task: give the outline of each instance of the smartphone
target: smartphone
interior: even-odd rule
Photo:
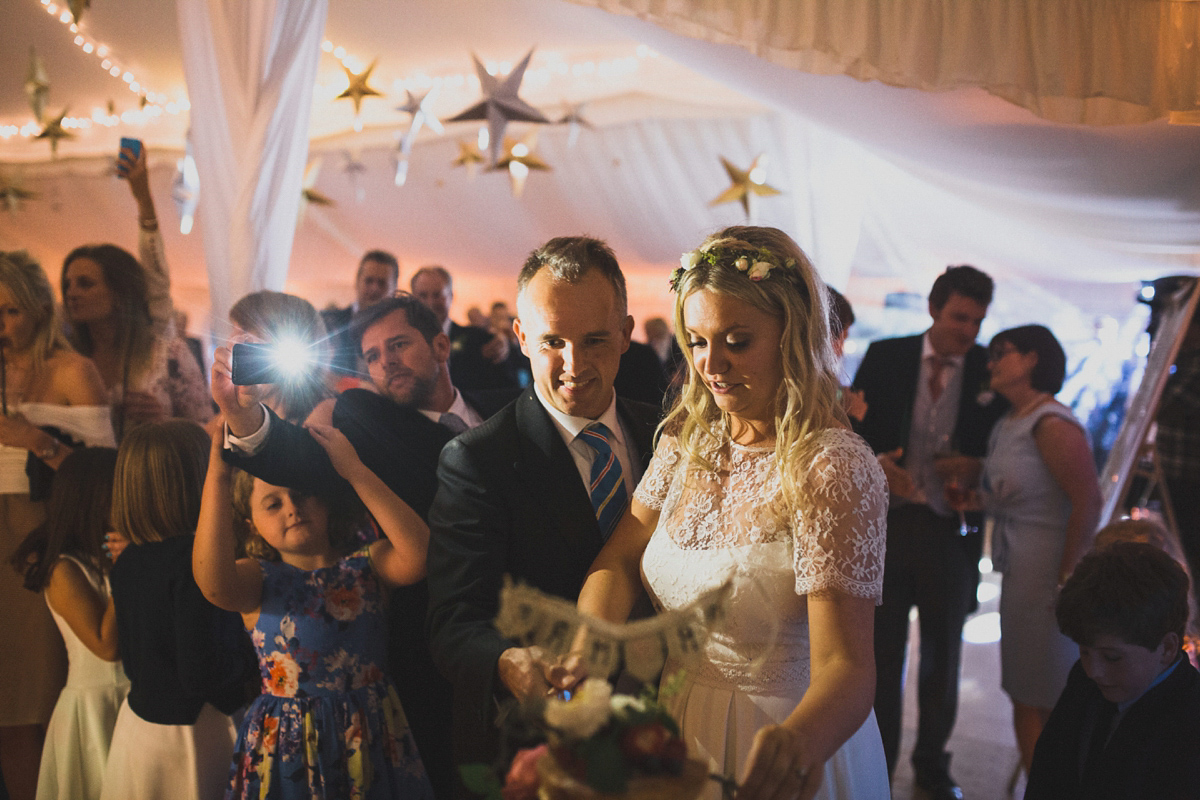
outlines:
[[[232,348],[232,382],[236,385],[248,385],[276,383],[275,350],[271,344],[249,342],[247,343],[235,343]]]
[[[120,156],[121,150],[127,149],[131,151],[133,161],[136,161],[142,150],[143,144],[140,139],[125,137],[121,137],[118,154],[117,171],[118,175],[124,177],[128,171],[128,166],[122,163]]]

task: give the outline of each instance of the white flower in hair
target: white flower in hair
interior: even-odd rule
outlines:
[[[688,270],[695,266],[701,260],[701,254],[699,250],[694,250],[683,253],[680,258],[680,265],[683,270]]]
[[[744,256],[739,258],[734,262],[734,266],[740,271],[745,272],[749,269],[750,263],[748,259]]]
[[[749,270],[748,276],[751,280],[758,281],[768,277],[772,266],[769,262],[763,261],[756,261]]]

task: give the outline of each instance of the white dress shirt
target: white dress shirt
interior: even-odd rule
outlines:
[[[596,419],[566,415],[545,400],[539,388],[535,386],[535,395],[550,417],[571,454],[585,489],[590,489],[592,463],[596,456],[596,451],[578,436],[586,427],[594,422],[600,422],[609,428],[614,437],[613,448],[621,465],[623,480],[631,498],[641,475],[639,459],[630,450],[630,440],[620,421],[616,408],[616,395],[614,389],[613,398],[604,413]]]

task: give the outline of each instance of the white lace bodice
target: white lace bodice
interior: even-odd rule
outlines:
[[[887,495],[884,475],[869,447],[855,434],[838,429],[821,432],[810,464],[797,466],[808,501],[803,509],[786,509],[773,449],[732,446],[705,455],[716,468],[715,473],[684,464],[676,439],[664,435],[634,497],[644,505],[661,510],[658,525],[642,557],[642,577],[658,608],[672,610],[687,606],[708,591],[732,579],[732,590],[724,609],[724,617],[704,644],[702,659],[686,668],[690,680],[798,700],[808,686],[810,673],[807,595],[831,590],[881,600],[886,524]]]
[[[831,589],[862,597],[881,598],[888,495],[885,478],[871,450],[861,438],[846,430],[828,429],[817,434],[815,453],[809,463],[794,465],[807,502],[804,508],[786,508],[773,447],[747,447],[734,444],[709,449],[703,455],[716,468],[713,472],[685,463],[676,438],[663,435],[650,465],[634,496],[640,503],[661,512],[659,525],[680,549],[716,549],[790,541],[796,593],[801,595]]]

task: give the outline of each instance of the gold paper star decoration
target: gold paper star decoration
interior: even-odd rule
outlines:
[[[315,184],[319,175],[322,160],[318,158],[310,162],[305,169],[302,181],[302,197],[298,207],[297,226],[302,222],[309,204],[316,205],[330,206],[335,205],[333,200],[315,188]]]
[[[49,139],[51,146],[52,156],[56,156],[58,143],[60,139],[74,139],[75,135],[64,129],[62,123],[67,113],[68,109],[64,108],[62,112],[56,117],[45,123],[42,131],[33,138],[39,139]]]
[[[46,103],[50,89],[49,79],[43,63],[31,46],[29,68],[24,88],[29,99],[30,105],[36,119],[39,123],[43,121]]]
[[[532,48],[509,74],[501,79],[491,75],[476,56],[472,54],[484,97],[479,103],[448,119],[449,121],[487,120],[489,132],[490,154],[493,165],[499,160],[505,129],[509,121],[522,121],[545,124],[550,122],[543,114],[518,96],[520,84],[533,52]]]
[[[24,189],[17,181],[8,179],[6,176],[0,175],[0,203],[10,212],[18,211],[22,200],[34,199],[38,196],[34,192]]]
[[[74,19],[74,23],[78,26],[85,10],[90,7],[90,0],[68,0],[68,4]]]
[[[480,149],[474,140],[458,140],[459,153],[456,159],[451,164],[456,167],[463,166],[467,168],[469,176],[473,177],[480,163],[484,163],[485,159]]]
[[[746,170],[742,170],[733,165],[723,157],[719,158],[732,184],[712,201],[709,206],[714,206],[737,201],[741,203],[746,215],[750,217],[750,195],[767,196],[779,195],[781,192],[765,183],[765,172],[766,158],[761,154],[754,159]]]
[[[371,73],[375,67],[378,59],[376,59],[361,73],[356,74],[343,64],[349,83],[348,88],[339,95],[336,99],[350,98],[354,104],[355,116],[359,116],[362,99],[369,96],[384,96],[368,84]]]
[[[514,197],[519,198],[522,194],[527,176],[531,170],[548,171],[552,169],[533,152],[536,146],[536,132],[531,132],[518,141],[508,137],[504,138],[504,154],[489,171],[507,170],[510,176],[510,183]]]

